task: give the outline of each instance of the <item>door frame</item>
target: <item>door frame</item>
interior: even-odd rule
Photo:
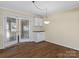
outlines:
[[[3,34],[4,36],[3,36],[4,38],[3,38],[3,48],[9,47],[15,44],[17,44],[17,41],[19,41],[17,40],[17,36],[16,36],[16,40],[12,42],[8,42],[9,39],[8,40],[6,34],[7,34],[6,24],[7,24],[7,17],[10,17],[10,18],[15,18],[17,23],[17,17],[9,15],[8,16],[3,16]],[[17,29],[16,29],[16,32],[17,32]],[[16,35],[18,35],[16,34]]]
[[[19,38],[19,42],[29,42],[34,41],[32,35],[32,24],[33,26],[32,21],[30,17],[25,17],[27,16],[23,17],[18,16],[18,17],[14,15],[2,15],[3,21],[3,38],[2,43],[3,41],[2,45],[2,49],[3,49],[7,47],[9,47],[13,45],[18,43],[18,37],[16,35],[16,42],[15,40],[12,44],[12,41],[9,45],[7,42],[7,35],[6,37],[7,32],[6,27],[7,21],[7,17],[14,18],[16,19],[16,23],[18,20],[19,24],[19,30],[16,30],[16,32],[18,31]],[[22,40],[21,37],[21,31],[20,33],[21,30],[20,23],[22,19],[27,20],[29,20],[29,39],[25,40]],[[16,34],[17,34],[18,33],[16,33]]]
[[[30,23],[30,19],[28,17],[26,18],[20,18],[19,21],[19,26],[20,24],[19,29],[19,42],[30,42],[31,41],[30,37],[31,37],[30,33],[31,33]],[[26,38],[27,39],[22,39],[21,36],[21,21],[23,20],[28,20],[29,22],[29,38],[28,39]]]

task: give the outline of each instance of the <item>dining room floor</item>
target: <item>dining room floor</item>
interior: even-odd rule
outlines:
[[[42,42],[37,43],[33,42],[21,43],[20,43],[11,47],[1,50],[0,51],[0,58],[68,58],[69,56],[69,58],[73,57],[77,57],[75,58],[79,57],[79,51],[74,50],[66,47],[62,46],[52,43],[45,41]]]

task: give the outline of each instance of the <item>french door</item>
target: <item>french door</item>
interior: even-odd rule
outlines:
[[[30,41],[30,29],[29,20],[27,19],[22,19],[20,20],[19,21],[19,31],[20,29],[19,34],[19,42],[26,42]]]
[[[30,41],[30,24],[29,19],[17,19],[13,17],[6,17],[5,22],[5,35],[6,33],[5,37],[6,37],[4,41],[6,41],[4,43],[6,48],[7,47],[8,47],[12,45],[16,44],[20,42],[26,42]]]
[[[17,43],[17,38],[18,40],[17,35],[17,25],[16,27],[17,23],[16,18],[8,17],[5,19],[5,28],[6,34],[5,32],[6,36],[5,35],[6,39],[4,41],[6,42],[4,43],[6,47],[13,45]]]

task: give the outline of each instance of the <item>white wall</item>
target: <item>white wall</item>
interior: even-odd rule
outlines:
[[[51,23],[50,24],[46,26],[46,41],[47,41],[58,44],[64,46],[79,50],[79,8],[76,9],[67,11],[57,14],[49,16],[49,19]]]
[[[2,17],[2,12],[0,12],[0,49],[2,47],[3,43],[2,44],[3,34],[3,21],[1,15]]]

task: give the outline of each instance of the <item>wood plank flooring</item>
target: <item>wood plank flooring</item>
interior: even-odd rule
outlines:
[[[20,43],[20,44],[6,49],[2,50],[1,50],[0,54],[0,58],[4,58],[2,57],[7,58],[60,58],[58,57],[64,58],[71,57],[69,58],[74,57],[79,57],[79,51],[78,51],[68,48],[61,46],[51,43],[44,41],[39,43],[32,42],[24,43]]]

